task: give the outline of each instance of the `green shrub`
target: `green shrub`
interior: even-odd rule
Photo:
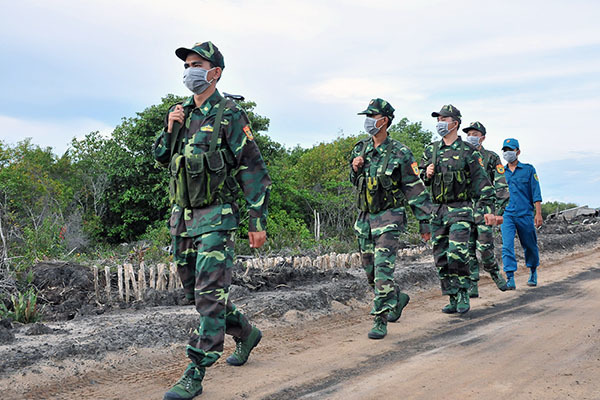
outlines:
[[[24,292],[20,292],[11,296],[11,302],[12,310],[9,310],[4,303],[0,303],[0,315],[3,318],[10,318],[14,321],[22,323],[33,323],[38,321],[42,318],[41,311],[37,304],[37,294],[34,288],[30,288]]]

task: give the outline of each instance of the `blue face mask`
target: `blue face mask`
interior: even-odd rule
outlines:
[[[467,142],[473,146],[477,148],[480,146],[480,137],[476,136],[467,136],[466,139]]]
[[[184,70],[183,82],[187,88],[195,94],[199,95],[205,91],[209,87],[213,80],[209,81],[207,79],[207,75],[210,70],[205,69],[197,67],[191,67]]]
[[[450,131],[448,128],[449,123],[446,121],[438,121],[437,126],[436,124],[436,129],[439,136],[443,137],[450,133]]]
[[[503,158],[509,163],[511,163],[517,160],[517,156],[516,151],[512,150],[513,151],[503,151]]]
[[[380,131],[381,127],[377,128],[376,125],[379,120],[383,119],[383,117],[379,119],[377,119],[370,117],[366,117],[364,124],[365,131],[368,133],[372,136],[376,135],[379,131]]]

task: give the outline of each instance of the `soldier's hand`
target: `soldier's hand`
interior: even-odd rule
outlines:
[[[435,168],[433,164],[429,164],[426,169],[426,176],[429,180],[434,174],[435,170]]]
[[[258,232],[248,232],[249,240],[251,249],[252,248],[259,248],[263,246],[266,240],[266,231],[260,231]]]
[[[503,216],[496,216],[496,225],[502,225],[503,223]]]
[[[359,168],[361,168],[364,164],[364,158],[361,156],[357,156],[359,157],[354,158],[352,162],[352,167],[355,173],[356,172],[357,172]]]
[[[541,215],[537,214],[536,214],[534,218],[534,224],[536,228],[540,228],[541,227],[543,223],[543,219]]]
[[[431,233],[429,232],[425,233],[421,233],[421,238],[424,240],[422,241],[429,242],[427,241],[431,240]]]
[[[497,218],[494,214],[484,214],[484,218],[486,226],[487,225],[492,225],[492,226],[496,224]]]
[[[181,104],[177,104],[172,112],[169,113],[168,118],[168,125],[167,132],[172,133],[173,127],[174,122],[177,122],[183,125],[184,121],[184,110],[182,105]]]

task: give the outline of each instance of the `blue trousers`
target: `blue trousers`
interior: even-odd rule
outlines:
[[[504,221],[501,226],[503,246],[502,247],[502,254],[503,268],[505,272],[513,272],[517,270],[517,263],[514,248],[514,243],[515,233],[517,233],[521,244],[524,250],[526,265],[529,268],[535,268],[539,266],[539,252],[537,242],[537,234],[535,229],[533,216],[529,215],[523,216],[513,216],[504,214]]]

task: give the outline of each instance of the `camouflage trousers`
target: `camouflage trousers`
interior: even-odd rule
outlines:
[[[229,287],[231,283],[233,262],[234,231],[215,231],[192,237],[173,236],[173,251],[178,273],[182,281],[186,298],[195,301],[196,309],[200,315],[198,327],[192,332],[187,348],[187,355],[197,366],[207,367],[216,362],[223,352],[225,333],[241,339],[247,338],[251,331],[252,327],[246,318],[229,299]]]
[[[461,220],[459,211],[448,212],[441,209],[434,217],[431,222],[433,253],[434,259],[441,285],[442,293],[446,295],[453,295],[458,293],[459,288],[468,289],[470,285],[469,272],[469,242],[473,223],[468,220]]]
[[[396,308],[398,295],[395,290],[398,290],[394,284],[393,275],[395,267],[395,262],[399,245],[399,231],[395,230],[385,232],[380,235],[376,236],[369,235],[369,238],[358,238],[362,261],[362,265],[366,273],[369,285],[374,289],[375,296],[374,304],[370,314],[377,315],[385,313]]]
[[[469,263],[470,279],[473,281],[479,281],[479,263],[477,257],[477,250],[481,255],[481,264],[484,270],[489,273],[499,272],[499,266],[495,258],[494,249],[493,227],[484,224],[477,224],[473,227],[469,244]]]

